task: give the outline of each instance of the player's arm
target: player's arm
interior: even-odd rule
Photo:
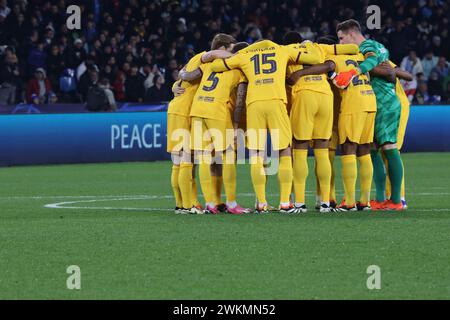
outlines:
[[[201,68],[198,68],[190,72],[186,71],[180,71],[179,76],[182,81],[192,82],[201,78],[203,74]]]
[[[412,81],[413,79],[413,75],[410,73],[398,67],[395,67],[394,69],[396,77],[398,77],[400,79],[407,81]]]
[[[296,50],[291,47],[286,47],[290,50],[289,54],[291,61],[296,64],[311,65],[318,64],[323,62],[323,54],[320,49],[320,48],[316,46],[311,43],[306,43],[305,48],[301,47]]]
[[[365,73],[369,72],[373,69],[378,65],[379,65],[379,61],[377,55],[373,52],[367,52],[365,55],[365,60],[361,63],[360,63],[358,68],[347,71],[341,72],[334,78],[333,82],[338,88],[343,89],[347,87],[355,76]]]
[[[327,74],[330,79],[333,79],[335,75],[334,71],[336,67],[334,62],[330,60],[320,64],[316,64],[302,69],[297,71],[296,71],[289,76],[288,81],[289,84],[294,85],[300,78],[300,77],[308,75],[314,75]]]
[[[233,114],[233,125],[234,129],[237,129],[241,120],[242,116],[243,115],[245,111],[246,97],[248,84],[243,82],[238,85],[237,89],[236,104]]]
[[[391,65],[387,62],[383,62],[375,67],[370,71],[370,75],[373,77],[379,77],[383,78],[389,82],[394,83],[396,82],[396,74],[394,70]]]
[[[240,65],[242,60],[242,55],[238,54],[236,54],[228,58],[222,59],[217,59],[212,62],[211,67],[211,71],[216,72],[222,72],[234,69],[239,68]]]
[[[212,50],[208,52],[207,52],[201,56],[201,62],[204,63],[211,62],[216,59],[225,59],[233,55],[229,52],[225,50]]]
[[[172,87],[172,91],[174,95],[175,96],[179,96],[183,94],[185,92],[185,88],[181,87],[181,80],[176,80],[178,81],[175,81]]]
[[[326,55],[354,55],[359,53],[359,47],[355,44],[335,44],[331,45],[323,44],[318,44],[321,49],[323,50]]]

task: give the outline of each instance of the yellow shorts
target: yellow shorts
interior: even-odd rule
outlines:
[[[183,150],[189,150],[190,132],[190,121],[189,117],[184,116],[176,114],[167,114],[167,152],[177,152]]]
[[[398,150],[401,150],[403,144],[408,120],[409,116],[410,108],[408,103],[408,106],[403,106],[402,104],[401,110],[399,126],[397,140],[397,144]]]
[[[194,117],[191,118],[191,150],[212,151],[223,151],[230,147],[233,148],[234,144],[234,131],[230,116],[228,116],[226,120],[221,120],[204,118]]]
[[[345,114],[340,114],[339,117],[338,127],[339,135],[339,144],[343,144],[347,140],[359,144],[363,144],[372,143],[374,138],[375,116],[377,112],[357,112],[359,113]]]
[[[292,109],[290,115],[290,119],[292,127],[293,135],[296,140],[329,139],[331,138],[333,122],[333,95],[326,94],[307,90],[300,90],[292,97]]]
[[[282,100],[265,100],[263,101],[257,101],[253,102],[247,106],[247,135],[248,149],[255,150],[264,150],[266,145],[267,135],[267,129],[270,133],[272,146],[273,150],[283,150],[290,146],[292,139],[292,134],[291,127],[285,104]]]

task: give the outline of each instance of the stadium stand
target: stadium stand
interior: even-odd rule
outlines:
[[[219,31],[230,33],[239,41],[253,42],[263,38],[279,41],[287,30],[299,30],[305,39],[313,40],[320,36],[334,34],[336,24],[340,21],[351,18],[364,20],[369,1],[327,0],[316,1],[304,0],[279,1],[241,0],[181,0],[177,1],[109,0],[46,1],[42,0],[0,0],[0,104],[33,103],[74,103],[85,102],[89,86],[103,79],[109,81],[117,102],[144,102],[167,101],[171,99],[170,86],[178,76],[178,71],[194,53],[208,49],[210,39]],[[417,104],[450,103],[449,69],[450,45],[449,36],[450,0],[393,1],[370,1],[370,5],[378,4],[382,10],[381,30],[366,30],[367,34],[384,43],[390,49],[392,61],[414,74],[417,79],[407,88],[411,100]],[[80,30],[69,30],[66,25],[67,14],[66,9],[69,4],[79,5],[82,9],[82,26]],[[42,78],[46,85],[40,86],[36,77]]]

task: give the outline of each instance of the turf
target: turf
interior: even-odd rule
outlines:
[[[171,166],[168,162],[99,164],[0,168],[1,195],[0,202],[0,299],[7,299],[450,299],[450,231],[449,170],[450,154],[440,153],[404,154],[409,211],[401,213],[350,213],[320,215],[312,211],[302,216],[291,216],[279,214],[235,216],[227,215],[211,216],[176,215],[167,209],[174,207],[169,180]],[[238,190],[241,204],[252,207],[253,201],[248,165],[239,166]],[[68,265],[78,265],[81,269],[81,290],[67,290],[66,284]],[[368,290],[366,286],[368,265],[378,265],[381,269],[381,290]],[[268,184],[269,201],[276,204],[278,190],[276,177],[271,177]],[[308,187],[308,206],[313,209],[315,181],[310,173]],[[43,207],[50,203],[73,202],[60,205],[82,209],[59,209]],[[338,179],[338,189],[343,189]]]

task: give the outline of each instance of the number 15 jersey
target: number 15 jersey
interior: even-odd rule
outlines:
[[[281,100],[285,103],[287,102],[285,82],[286,80],[286,71],[288,63],[303,64],[316,64],[321,62],[321,54],[319,50],[313,46],[293,47],[295,46],[281,46],[269,40],[264,40],[251,45],[246,48],[241,50],[235,55],[226,59],[217,59],[212,63],[211,70],[217,72],[221,72],[239,68],[245,75],[248,80],[248,88],[246,100],[247,106],[253,102],[265,100]]]

